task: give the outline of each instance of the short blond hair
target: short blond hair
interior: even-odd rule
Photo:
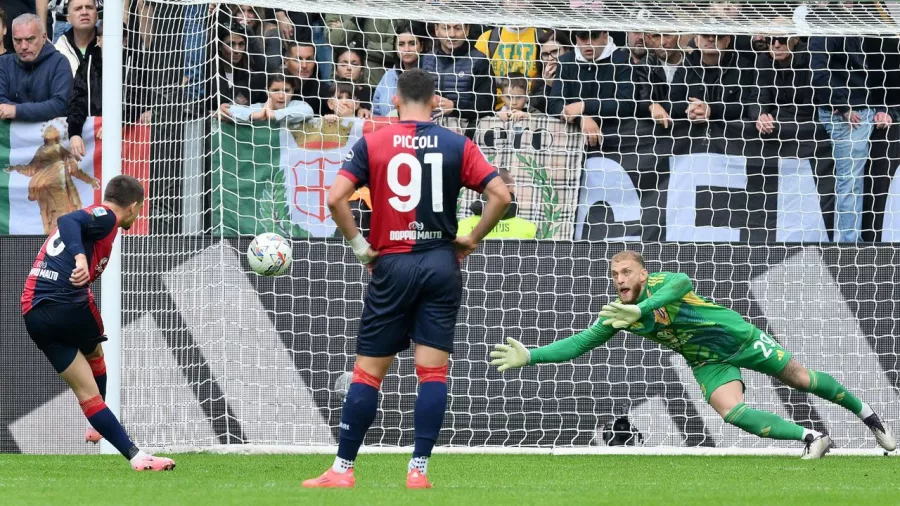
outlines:
[[[626,250],[620,252],[616,254],[610,259],[610,263],[620,262],[622,261],[633,260],[639,264],[641,268],[645,268],[645,262],[643,256],[639,253],[634,251]]]

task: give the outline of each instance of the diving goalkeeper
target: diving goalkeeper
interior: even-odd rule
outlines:
[[[731,310],[708,301],[694,294],[691,281],[685,274],[665,272],[649,274],[645,268],[643,257],[636,252],[624,251],[614,255],[610,262],[611,275],[619,297],[617,301],[603,307],[596,324],[581,333],[545,346],[529,350],[510,337],[507,345],[497,344],[491,356],[499,371],[533,364],[563,362],[573,359],[607,342],[621,328],[657,342],[681,354],[690,366],[706,400],[726,422],[761,437],[802,441],[805,445],[803,459],[821,458],[834,446],[830,436],[803,427],[773,414],[751,408],[743,402],[742,368],[757,371],[777,378],[787,385],[844,407],[857,415],[874,434],[879,445],[887,451],[893,451],[897,445],[891,430],[868,405],[857,398],[827,373],[807,370],[773,339]]]

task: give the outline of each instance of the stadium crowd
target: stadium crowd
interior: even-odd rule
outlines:
[[[872,134],[900,122],[900,69],[896,37],[793,37],[796,19],[773,19],[770,32],[753,36],[708,33],[692,34],[553,30],[538,27],[488,26],[347,17],[225,4],[184,6],[134,0],[127,2],[125,122],[174,125],[185,118],[213,116],[235,122],[273,121],[295,124],[316,116],[326,118],[396,116],[391,100],[399,74],[416,66],[434,74],[440,99],[433,116],[472,122],[488,115],[515,122],[536,115],[549,115],[581,128],[588,153],[622,150],[651,138],[654,150],[702,152],[721,139],[731,145],[724,150],[747,155],[747,140],[776,146],[775,155],[808,143],[830,144],[835,179],[836,241],[859,240],[864,178]],[[75,156],[85,155],[80,133],[86,117],[102,114],[102,3],[92,0],[39,0],[27,6],[3,0],[0,21],[4,56],[0,57],[0,118],[39,122],[66,115]],[[711,6],[711,21],[740,15],[741,3],[725,2]],[[814,17],[817,9],[856,9],[854,1],[832,5],[804,5]],[[634,13],[652,24],[652,6]]]

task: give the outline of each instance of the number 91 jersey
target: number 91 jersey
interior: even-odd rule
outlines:
[[[438,125],[428,122],[402,121],[365,136],[355,144],[347,156],[339,174],[349,178],[358,187],[367,185],[370,191],[372,206],[371,229],[368,242],[382,255],[426,250],[451,243],[456,237],[457,227],[456,210],[460,191],[463,186],[481,193],[497,172],[471,140]]]

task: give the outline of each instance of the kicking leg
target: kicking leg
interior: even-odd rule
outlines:
[[[896,450],[896,442],[890,427],[882,422],[879,416],[873,411],[869,405],[861,401],[831,376],[825,372],[809,370],[792,358],[778,377],[785,384],[799,390],[811,393],[823,399],[841,406],[857,415],[870,429],[874,434],[879,445],[886,450],[891,451]]]
[[[76,351],[74,359],[60,374],[63,380],[68,384],[75,394],[86,417],[93,427],[130,461],[134,470],[172,470],[176,464],[171,459],[154,457],[141,452],[133,443],[116,417],[109,409],[101,396],[90,366],[86,358],[80,351]]]
[[[353,471],[355,460],[366,433],[375,418],[377,411],[378,394],[382,380],[390,367],[394,356],[380,357],[371,357],[358,355],[354,367],[352,381],[344,400],[340,425],[340,442],[335,460],[331,468],[319,477],[307,480],[301,484],[305,487],[349,488],[354,486],[355,482]]]
[[[415,407],[415,446],[413,455],[408,467],[407,488],[432,488],[431,484],[426,477],[428,461],[439,434],[445,414],[447,401],[447,377],[449,353],[426,345],[416,345],[415,352],[416,371],[419,382],[419,390]]]
[[[85,357],[89,364],[91,369],[101,397],[105,402],[107,381],[106,366],[102,346],[98,343],[94,349],[90,353],[85,353]],[[88,427],[85,434],[85,441],[96,444],[100,442],[103,438],[97,430],[92,427]]]

